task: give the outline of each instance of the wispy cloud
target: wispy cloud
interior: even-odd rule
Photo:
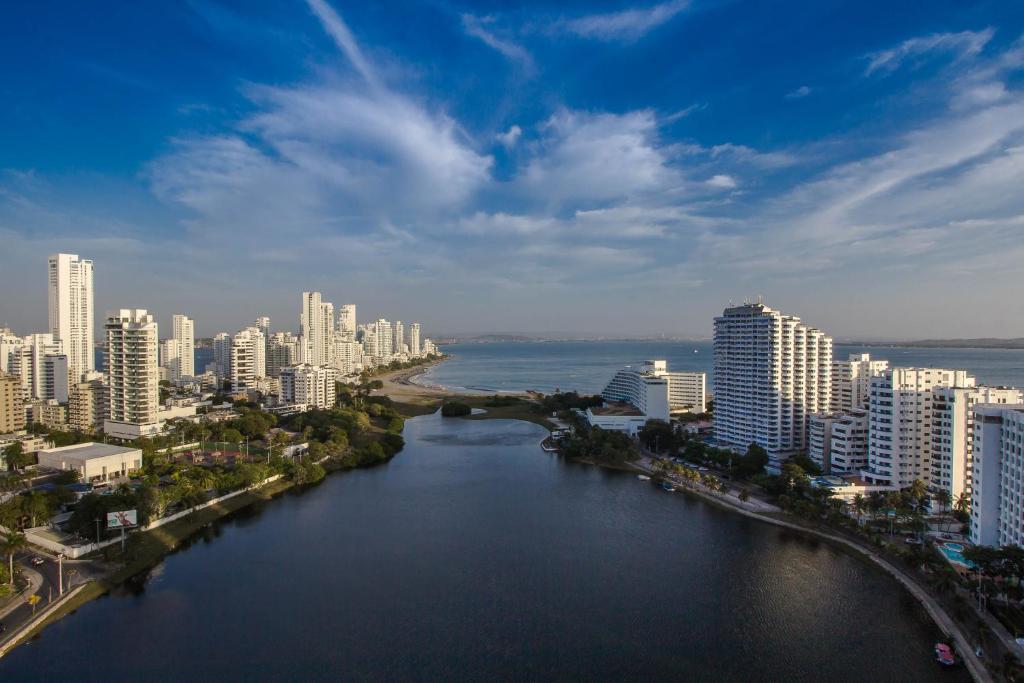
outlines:
[[[469,13],[461,15],[462,26],[467,35],[477,38],[509,59],[520,63],[531,71],[534,66],[533,58],[527,50],[515,42],[496,36],[493,32],[486,29],[485,25],[493,23],[493,17],[478,17]]]
[[[495,137],[502,145],[508,149],[515,147],[519,140],[522,134],[522,130],[520,126],[516,125],[512,125],[506,132],[497,134]]]
[[[719,174],[713,176],[705,182],[710,187],[721,189],[735,189],[738,185],[738,183],[734,177],[726,174]]]
[[[785,99],[801,99],[806,97],[812,93],[812,88],[806,85],[803,85],[790,92],[785,95]]]
[[[363,54],[359,45],[348,26],[328,3],[324,0],[307,0],[307,4],[319,20],[326,31],[368,84],[374,87],[378,85],[376,73]]]
[[[956,33],[939,33],[908,39],[893,48],[871,53],[864,57],[868,62],[864,75],[871,75],[877,72],[887,74],[895,71],[908,61],[920,58],[931,53],[953,54],[955,58],[960,59],[979,54],[993,37],[995,30],[988,28],[981,31],[964,31]]]
[[[636,41],[655,28],[669,21],[689,6],[689,0],[671,0],[653,6],[629,9],[617,12],[588,15],[565,21],[564,26],[566,30],[582,37],[605,41],[616,41],[629,42]]]

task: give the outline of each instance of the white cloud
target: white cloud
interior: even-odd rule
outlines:
[[[803,85],[786,94],[785,97],[787,99],[801,99],[806,97],[811,94],[812,90],[808,85]]]
[[[515,147],[519,140],[522,134],[522,129],[517,125],[513,124],[506,132],[496,135],[496,138],[502,145],[508,149]]]
[[[988,28],[982,31],[965,31],[957,33],[938,33],[927,36],[917,37],[906,40],[896,47],[866,55],[868,62],[865,74],[870,75],[876,72],[891,73],[899,68],[908,60],[934,52],[951,53],[958,59],[974,56],[981,52],[994,34],[993,29]]]
[[[469,14],[462,14],[461,19],[464,31],[471,36],[477,38],[509,59],[520,62],[528,69],[533,69],[533,59],[529,52],[521,46],[509,40],[497,37],[493,32],[487,30],[483,25],[494,22],[492,17],[479,17]]]
[[[534,150],[534,154],[520,180],[532,197],[559,201],[613,201],[655,192],[673,192],[684,182],[678,172],[669,165],[666,153],[657,143],[657,121],[654,113],[648,109],[620,114],[600,114],[563,110],[550,118],[542,127],[542,138]]]
[[[324,0],[307,0],[307,4],[320,21],[326,32],[330,35],[337,45],[368,84],[374,87],[378,85],[376,73],[363,54],[361,48],[347,25],[328,3]]]
[[[712,177],[706,181],[706,184],[712,187],[722,189],[735,189],[738,185],[736,179],[729,175],[723,174],[719,174]]]
[[[567,30],[582,37],[606,41],[614,41],[631,42],[637,40],[653,29],[670,20],[689,6],[689,0],[672,0],[648,7],[635,8],[617,12],[589,15],[566,21],[564,25]]]

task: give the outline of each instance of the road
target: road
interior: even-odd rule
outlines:
[[[58,574],[58,562],[54,556],[34,551],[25,551],[15,555],[15,571],[20,573],[29,581],[31,588],[15,598],[12,603],[0,609],[0,620],[7,628],[0,638],[0,645],[15,636],[21,626],[31,619],[34,611],[27,601],[30,595],[37,595],[40,599],[36,606],[37,611],[59,597]],[[63,564],[64,590],[89,580],[96,571],[90,562],[65,560]],[[45,559],[43,565],[33,566],[30,561],[37,556]]]

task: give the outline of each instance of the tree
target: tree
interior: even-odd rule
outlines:
[[[23,513],[31,519],[31,526],[35,528],[37,518],[44,517],[48,517],[51,509],[50,502],[45,494],[39,491],[31,491],[28,495],[23,497]]]
[[[677,444],[677,437],[671,425],[665,421],[659,420],[648,420],[642,429],[638,433],[639,440],[650,450],[657,453],[671,452],[675,451]]]
[[[14,554],[28,546],[24,534],[11,531],[4,535],[3,539],[0,543],[0,550],[7,555],[9,568],[9,578],[10,586],[14,587],[14,575],[13,564]]]
[[[21,470],[32,461],[29,454],[25,453],[22,441],[14,441],[4,449],[4,456],[10,470]]]
[[[927,500],[929,493],[926,485],[921,479],[915,479],[912,483],[906,490],[912,500],[913,504],[919,507],[924,505]]]
[[[867,501],[863,495],[859,493],[855,494],[852,502],[853,508],[857,515],[858,523],[862,523],[863,514],[867,508]]]
[[[763,473],[766,466],[769,460],[767,452],[764,448],[755,443],[751,443],[748,447],[746,454],[738,458],[734,468],[735,474],[738,478],[747,478],[754,475]]]
[[[948,490],[944,489],[941,489],[934,494],[936,501],[939,505],[940,511],[945,512],[948,510],[951,503],[951,496]]]

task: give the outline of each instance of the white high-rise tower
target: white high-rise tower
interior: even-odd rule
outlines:
[[[346,339],[350,340],[354,339],[356,328],[356,304],[343,304],[340,308],[338,314],[337,327],[339,332],[346,336]]]
[[[303,292],[300,319],[302,341],[301,358],[302,362],[317,366],[329,365],[333,351],[334,315],[333,303],[323,302],[319,292]]]
[[[421,330],[420,323],[415,322],[410,325],[410,355],[414,357],[419,356],[421,352],[420,337],[420,332]]]
[[[69,372],[74,382],[78,382],[85,373],[94,370],[93,262],[73,254],[57,253],[48,258],[49,306],[49,320],[51,333],[60,340],[68,357]]]
[[[819,330],[805,326],[797,317],[785,315],[758,302],[728,308],[714,322],[714,434],[717,441],[742,450],[754,442],[766,450],[773,465],[807,447],[809,416],[829,409],[831,395],[832,339]]]
[[[109,394],[109,413],[103,430],[108,436],[129,440],[158,433],[159,429],[158,413],[159,407],[158,328],[153,316],[143,309],[123,309],[108,313],[106,323],[108,352],[107,371]]]
[[[179,382],[185,377],[194,377],[194,321],[183,314],[173,314],[172,319],[172,339],[167,339],[162,348],[162,365],[168,370],[168,378],[173,382]]]

